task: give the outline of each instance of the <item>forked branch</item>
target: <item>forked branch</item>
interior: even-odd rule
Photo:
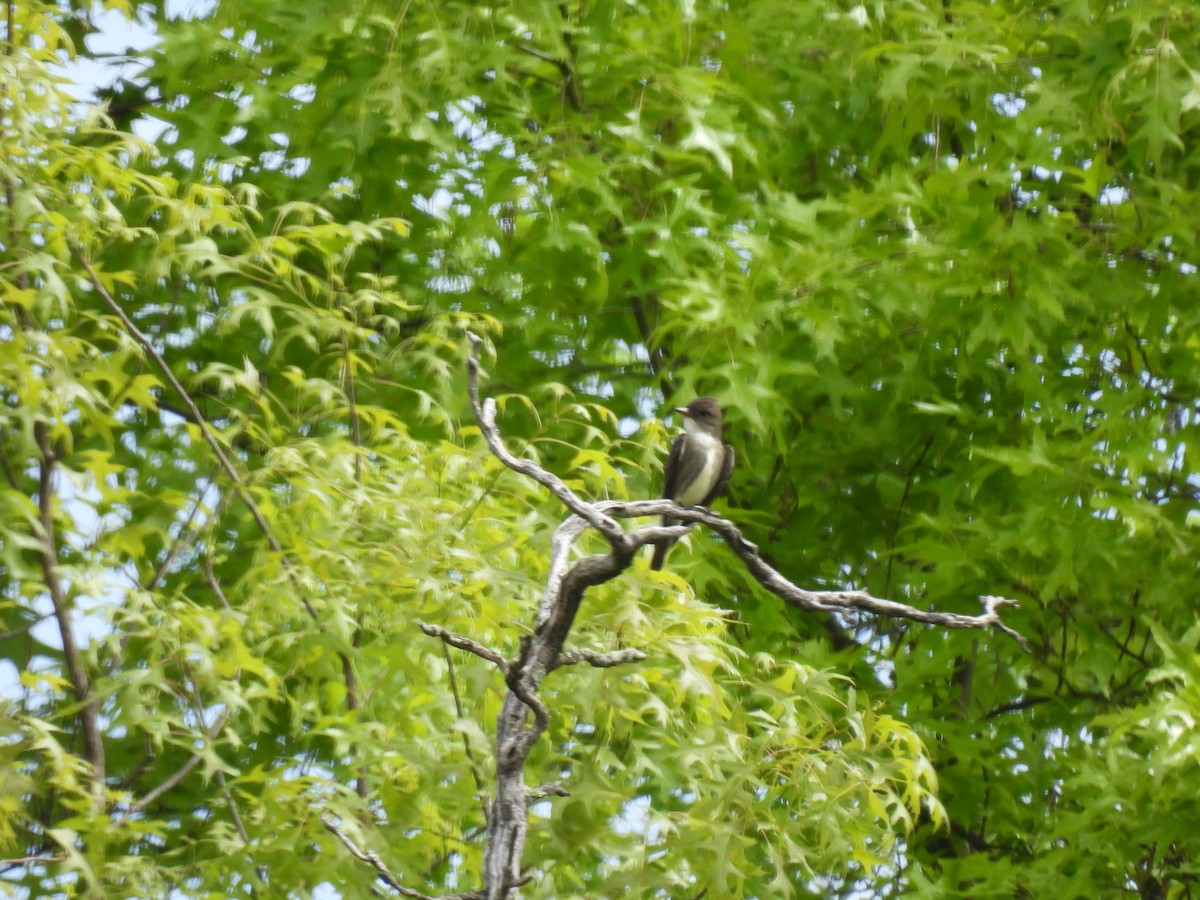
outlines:
[[[532,635],[523,640],[519,656],[509,661],[475,641],[432,625],[421,625],[425,633],[495,664],[509,687],[496,727],[496,797],[489,806],[481,898],[506,900],[526,879],[520,868],[528,826],[528,805],[549,791],[525,785],[524,769],[529,753],[549,723],[548,709],[537,692],[544,677],[558,667],[582,663],[604,668],[644,660],[642,651],[630,649],[608,652],[563,648],[586,589],[617,577],[630,567],[640,547],[679,536],[698,523],[718,533],[761,585],[787,603],[808,611],[865,612],[950,628],[997,628],[1028,649],[1026,640],[1000,620],[999,609],[1017,604],[1006,597],[982,596],[983,612],[975,616],[921,609],[858,591],[808,591],[792,583],[765,561],[757,549],[733,523],[706,509],[681,507],[669,500],[587,503],[567,487],[563,481],[531,460],[516,457],[506,447],[495,421],[496,409],[493,400],[481,401],[479,391],[481,338],[468,332],[473,349],[467,362],[469,395],[478,426],[491,452],[508,468],[545,486],[571,513],[552,536],[550,571]],[[610,552],[571,561],[571,549],[587,528],[594,528],[608,541]],[[618,519],[668,514],[684,524],[667,527],[653,524],[627,533]],[[366,859],[379,870],[378,857]]]

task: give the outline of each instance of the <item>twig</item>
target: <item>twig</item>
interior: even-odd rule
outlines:
[[[227,785],[224,772],[219,769],[213,774],[221,791],[232,821],[244,846],[248,847],[252,844],[235,800]]]
[[[178,785],[204,758],[202,752],[196,752],[174,773],[116,817],[118,822],[129,818],[144,809],[160,797]],[[202,568],[206,580],[223,609],[230,611],[231,607],[213,570],[211,559],[207,556],[203,559]],[[223,773],[218,769],[216,777],[224,795],[233,820],[244,844],[249,844],[249,839],[239,814],[225,783]],[[220,734],[229,718],[230,711],[227,706],[205,734],[205,740],[210,743]],[[203,705],[196,694],[191,698],[194,712],[203,723]],[[242,671],[239,666],[232,675],[235,682],[240,680]],[[188,680],[194,682],[189,673]]]
[[[176,787],[204,758],[202,753],[196,752],[178,769],[162,782],[113,818],[115,823],[119,823],[130,818],[145,809],[160,797]],[[226,708],[205,734],[207,741],[212,741],[220,733],[229,717],[229,712]]]
[[[631,648],[617,651],[604,652],[587,649],[576,649],[560,653],[554,665],[555,668],[584,663],[599,668],[608,668],[646,660],[646,654],[640,650]]]
[[[486,812],[485,790],[483,776],[476,756],[467,733],[465,729],[460,729],[460,737],[473,779],[479,796]],[[465,721],[466,716],[460,692],[453,658],[449,652],[450,646],[443,642],[442,648],[444,660],[447,666],[448,678],[457,718],[461,721]]]
[[[211,557],[205,556],[203,560],[203,570],[206,580],[222,608],[227,611],[231,611],[231,606],[213,570]],[[240,676],[240,667],[236,674]]]
[[[148,592],[153,590],[165,576],[176,560],[193,545],[200,535],[200,529],[192,529],[192,524],[202,508],[204,496],[208,488],[215,486],[215,469],[198,493],[187,517],[179,527],[178,532],[167,553],[151,578],[141,584],[142,589]],[[225,496],[219,495],[218,510]]]
[[[416,900],[479,900],[484,896],[479,892],[458,893],[434,897],[404,886],[399,879],[386,865],[375,852],[362,850],[349,836],[345,834],[334,820],[328,816],[323,816],[320,821],[326,829],[338,838],[346,848],[355,858],[372,866],[375,870],[379,879],[402,896]]]
[[[545,51],[524,42],[520,42],[515,45],[519,51],[544,62],[550,63],[558,69],[562,78],[562,88],[565,96],[573,109],[579,112],[584,111],[584,102],[575,77],[571,61],[559,58]],[[571,47],[564,34],[564,41],[571,51]]]
[[[496,665],[503,673],[507,674],[509,670],[509,663],[501,655],[477,642],[463,636],[450,632],[439,626],[421,622],[420,627],[425,634],[438,638],[447,644],[474,654]]]
[[[5,449],[6,442],[5,437],[4,430],[0,428],[0,469],[2,469],[9,484],[16,490],[21,490],[17,477]]]
[[[40,856],[36,855],[16,858],[12,858],[0,860],[0,875],[15,868],[28,866],[33,863],[60,863],[66,861],[67,857],[64,853],[63,855]]]
[[[929,435],[915,461],[910,465],[906,474],[904,488],[897,506],[891,529],[891,533],[887,539],[888,559],[884,583],[885,594],[891,592],[893,568],[896,556],[893,552],[900,528],[901,519],[907,503],[917,472],[935,441],[935,435]]]
[[[494,400],[480,401],[478,384],[480,369],[478,357],[482,339],[468,330],[467,335],[473,346],[472,353],[467,362],[469,396],[480,430],[492,453],[505,465],[516,472],[530,478],[550,490],[563,504],[597,530],[615,546],[626,542],[626,536],[620,525],[614,520],[598,512],[593,504],[586,503],[571,491],[561,479],[531,461],[515,457],[506,448],[495,422],[496,409]]]
[[[348,407],[349,428],[354,452],[354,481],[361,489],[363,482],[363,452],[356,386],[348,338],[344,331],[341,336],[343,376]],[[362,708],[363,703],[353,662],[349,654],[341,655],[344,682],[346,686],[346,702],[348,710],[353,714]],[[361,799],[367,800],[369,793],[365,767],[359,766],[354,788]],[[355,629],[351,643],[356,652],[360,647],[363,633],[363,610],[355,610]],[[351,748],[352,756],[359,756],[360,749],[355,743]],[[345,315],[351,315],[345,309],[339,301],[339,306]],[[335,293],[338,287],[333,286]]]
[[[982,717],[986,720],[1013,712],[1018,712],[1052,701],[1052,697],[1035,695],[1006,703],[991,710]]]
[[[8,631],[0,632],[0,642],[6,641],[16,637],[24,635],[43,622],[50,618],[51,614],[40,616]]]

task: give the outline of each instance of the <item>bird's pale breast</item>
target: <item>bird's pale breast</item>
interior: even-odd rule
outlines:
[[[708,434],[692,432],[687,439],[706,451],[704,455],[705,462],[698,476],[675,499],[681,506],[697,506],[710,492],[720,477],[724,458],[724,446],[721,441]]]

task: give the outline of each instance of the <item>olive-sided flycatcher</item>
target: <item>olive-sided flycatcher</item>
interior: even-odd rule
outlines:
[[[734,448],[722,440],[722,411],[716,400],[708,395],[693,400],[687,407],[673,410],[683,416],[684,432],[674,440],[665,468],[663,497],[684,506],[707,506],[723,492],[729,480],[735,461]],[[660,570],[674,540],[656,545],[651,564],[653,570]],[[664,516],[661,523],[665,526],[679,524],[672,517]]]

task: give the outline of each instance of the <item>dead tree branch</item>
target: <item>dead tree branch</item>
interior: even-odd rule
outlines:
[[[549,711],[536,693],[546,674],[561,666],[582,663],[603,667],[635,662],[645,657],[638,649],[607,652],[562,649],[586,590],[616,577],[631,565],[639,547],[677,536],[699,523],[720,535],[761,585],[791,605],[810,611],[843,612],[858,611],[952,628],[997,628],[1027,648],[1024,638],[1000,621],[998,610],[1017,603],[1004,597],[980,597],[985,611],[975,616],[921,609],[875,597],[863,591],[807,591],[795,585],[768,564],[734,524],[704,508],[683,508],[668,500],[587,503],[578,497],[557,477],[530,460],[518,458],[507,449],[495,421],[495,402],[479,400],[480,338],[468,332],[473,351],[467,361],[469,396],[478,426],[491,452],[508,468],[544,486],[572,512],[553,534],[548,582],[537,614],[534,633],[523,641],[519,658],[510,661],[472,640],[430,625],[422,625],[424,632],[494,663],[504,674],[509,690],[498,718],[496,742],[496,797],[489,807],[483,869],[483,891],[477,896],[491,900],[505,900],[526,880],[521,874],[521,861],[528,829],[528,808],[532,800],[545,796],[546,788],[529,788],[523,777],[529,752],[549,724]],[[608,543],[611,551],[571,561],[571,548],[588,527],[596,529]],[[650,526],[626,533],[618,519],[668,514],[684,523],[675,527]]]
[[[427,635],[439,638],[448,645],[471,653],[484,659],[496,665],[504,675],[508,673],[508,663],[501,655],[473,640],[450,632],[439,626],[423,623],[419,626]]]
[[[355,858],[367,863],[374,868],[380,881],[404,897],[416,900],[478,900],[484,896],[479,892],[458,893],[434,897],[404,886],[396,875],[392,872],[375,852],[362,850],[339,826],[334,820],[324,816],[321,820],[323,826],[340,840],[347,849]]]
[[[646,660],[646,654],[639,650],[631,648],[617,651],[605,652],[591,650],[586,648],[572,650],[561,653],[555,662],[555,668],[584,663],[597,668],[608,668]]]

